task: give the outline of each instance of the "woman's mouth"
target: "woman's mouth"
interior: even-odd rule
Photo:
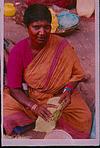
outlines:
[[[37,37],[38,41],[42,42],[46,41],[46,38],[44,37],[38,37],[38,39]]]

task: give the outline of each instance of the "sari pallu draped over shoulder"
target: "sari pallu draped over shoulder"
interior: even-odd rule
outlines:
[[[35,98],[40,99],[38,100],[43,100],[51,97],[67,84],[68,82],[81,80],[84,76],[84,72],[81,66],[74,50],[69,44],[67,40],[63,38],[59,38],[58,36],[52,36],[52,34],[48,43],[45,48],[43,48],[28,66],[25,71],[24,76],[25,76],[25,80],[29,86],[30,90],[30,95],[33,89],[34,94],[33,94]]]

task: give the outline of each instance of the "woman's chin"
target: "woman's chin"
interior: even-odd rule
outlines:
[[[40,45],[44,45],[48,42],[46,40],[40,39],[36,42]]]

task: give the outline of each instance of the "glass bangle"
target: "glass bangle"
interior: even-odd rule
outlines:
[[[64,87],[63,93],[66,91],[72,91],[72,89],[67,87],[65,89]]]
[[[37,106],[37,104],[34,104],[31,108],[31,110],[34,110],[34,112]]]

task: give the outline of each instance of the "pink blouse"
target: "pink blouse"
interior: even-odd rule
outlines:
[[[10,88],[21,88],[22,86],[22,82],[24,81],[23,79],[23,75],[24,71],[27,66],[32,60],[33,56],[32,54],[32,50],[29,43],[29,38],[27,38],[23,40],[16,44],[11,50],[8,61],[7,68],[7,86]]]

